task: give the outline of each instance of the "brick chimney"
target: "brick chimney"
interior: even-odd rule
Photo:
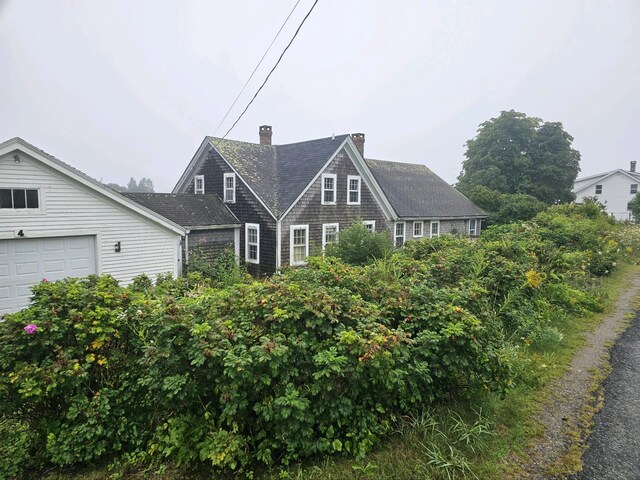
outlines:
[[[353,141],[361,154],[364,158],[364,152],[365,134],[363,133],[353,133],[351,136]]]
[[[630,161],[630,172],[636,172],[636,161]]]
[[[267,125],[263,125],[259,127],[259,131],[260,143],[262,145],[272,145],[272,127]]]

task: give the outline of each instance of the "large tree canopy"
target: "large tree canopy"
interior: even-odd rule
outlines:
[[[462,171],[459,176],[457,187],[464,193],[469,193],[477,186],[483,186],[504,194],[523,194],[530,195],[547,204],[573,201],[575,197],[571,190],[579,170],[580,153],[572,147],[573,137],[567,133],[560,122],[544,122],[540,119],[511,110],[501,112],[500,116],[489,120],[481,124],[475,137],[466,143],[467,149]]]

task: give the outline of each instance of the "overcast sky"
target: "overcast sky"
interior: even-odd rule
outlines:
[[[258,125],[272,125],[275,145],[346,133],[366,133],[366,157],[425,164],[450,183],[455,182],[464,158],[465,142],[474,136],[479,124],[509,109],[563,124],[582,156],[581,176],[627,166],[630,160],[640,160],[640,0],[599,1],[517,0],[449,1],[439,0],[320,0],[275,73],[228,139],[258,142]],[[131,177],[151,177],[158,191],[171,191],[205,135],[223,135],[255,92],[314,1],[302,0],[251,83],[222,127],[216,128],[297,0],[265,1],[0,0],[0,142],[18,136],[103,182],[125,183]]]

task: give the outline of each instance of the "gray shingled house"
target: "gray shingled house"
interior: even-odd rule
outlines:
[[[230,249],[238,256],[240,255],[240,233],[241,223],[216,194],[199,195],[187,194],[148,193],[122,193],[122,195],[184,228],[186,232],[183,242],[182,254],[183,265],[188,265],[190,257],[196,252],[205,259],[210,261],[224,251]]]
[[[270,126],[260,126],[260,144],[206,137],[173,190],[173,194],[198,195],[216,194],[229,208],[241,222],[239,249],[252,274],[269,274],[286,265],[302,265],[309,253],[320,252],[327,244],[336,241],[339,230],[360,219],[372,230],[389,232],[398,247],[408,239],[454,232],[471,235],[479,235],[481,219],[487,217],[483,211],[424,166],[364,159],[364,134],[342,135],[284,145],[272,145],[272,130]]]

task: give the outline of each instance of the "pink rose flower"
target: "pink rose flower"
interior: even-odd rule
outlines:
[[[28,334],[34,334],[37,330],[37,325],[33,324],[29,324],[24,327],[24,331]]]

